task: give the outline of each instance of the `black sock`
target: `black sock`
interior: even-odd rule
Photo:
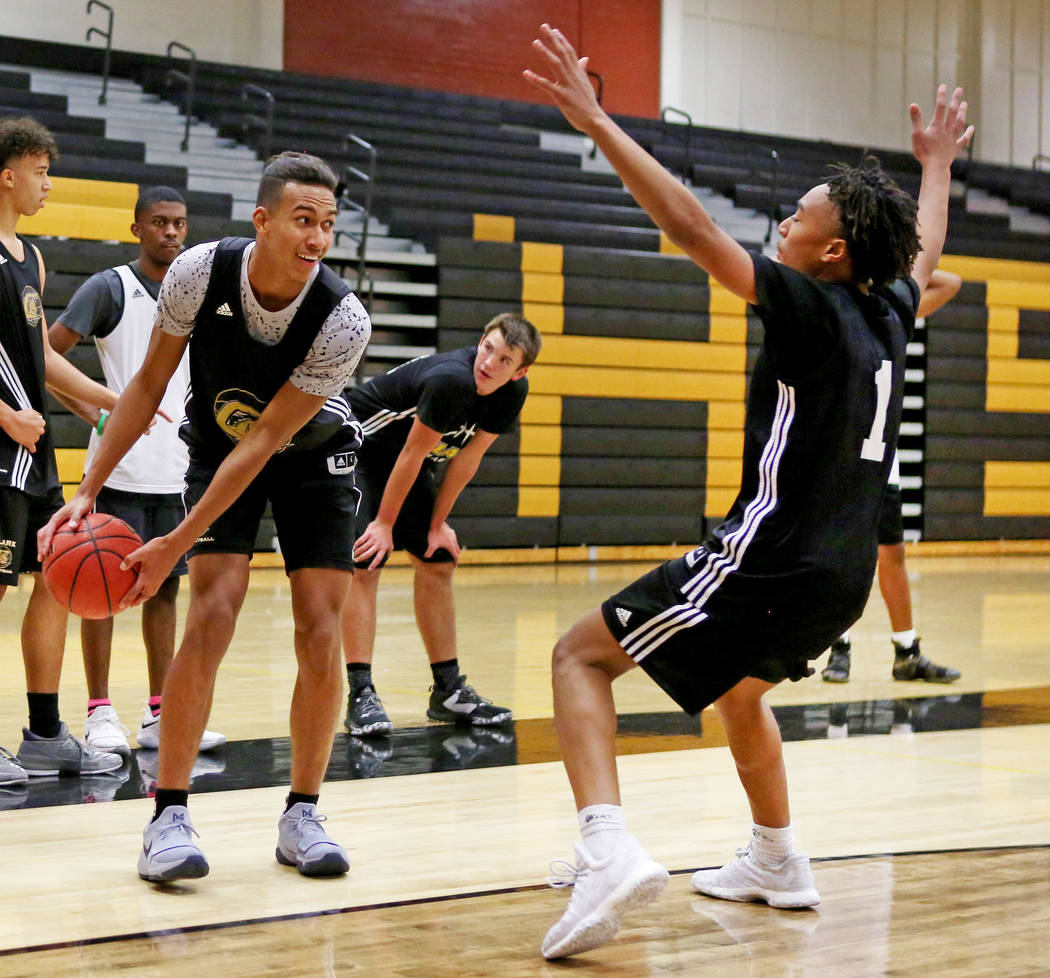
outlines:
[[[286,807],[284,811],[286,812],[294,805],[300,803],[311,804],[316,805],[319,798],[319,794],[307,794],[290,791],[286,798]]]
[[[460,675],[457,657],[445,660],[431,663],[431,667],[435,685],[442,689],[453,689]]]
[[[349,685],[351,690],[358,690],[368,686],[374,686],[371,673],[371,663],[347,662],[346,668]]]
[[[39,693],[27,692],[29,719],[29,728],[32,733],[38,736],[48,738],[54,738],[58,736],[61,726],[58,704],[58,693]]]
[[[166,808],[176,806],[186,807],[188,802],[188,790],[167,789],[158,787],[155,792],[155,809],[152,821],[156,820]]]

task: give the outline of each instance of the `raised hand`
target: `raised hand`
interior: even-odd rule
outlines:
[[[582,132],[588,132],[591,125],[604,116],[587,73],[588,57],[579,58],[572,46],[561,32],[544,23],[541,27],[541,38],[532,41],[534,49],[541,53],[548,63],[550,78],[527,69],[523,73],[525,79],[537,88],[546,93],[563,113],[569,123]]]
[[[947,86],[942,84],[938,88],[934,111],[929,123],[924,128],[921,108],[915,103],[910,105],[909,110],[912,126],[912,144],[915,157],[924,165],[940,163],[950,165],[960,150],[968,145],[973,135],[974,127],[966,123],[968,104],[963,98],[963,90],[956,87],[949,101],[947,94]]]

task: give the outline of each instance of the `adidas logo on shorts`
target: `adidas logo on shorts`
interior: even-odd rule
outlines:
[[[631,612],[621,607],[617,607],[615,613],[621,625],[626,627],[631,616]]]
[[[233,316],[232,310],[226,301],[215,310],[216,315],[231,317]]]

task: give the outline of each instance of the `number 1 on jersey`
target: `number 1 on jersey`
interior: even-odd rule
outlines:
[[[882,359],[880,369],[875,373],[876,397],[876,409],[871,430],[862,443],[860,457],[865,460],[880,462],[884,459],[886,444],[884,439],[887,410],[892,387],[892,361]]]

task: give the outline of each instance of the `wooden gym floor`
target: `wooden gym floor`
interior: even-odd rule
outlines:
[[[210,725],[231,740],[224,750],[200,757],[190,806],[213,870],[208,878],[169,887],[145,885],[134,872],[157,758],[139,750],[117,778],[37,779],[26,789],[0,789],[0,829],[5,883],[0,900],[0,975],[167,974],[417,976],[648,975],[780,976],[1050,976],[1050,750],[1050,556],[909,557],[916,621],[928,656],[962,669],[963,679],[949,687],[893,682],[887,616],[876,591],[853,635],[853,676],[847,685],[827,685],[818,677],[776,689],[771,698],[783,727],[797,840],[812,857],[822,904],[813,910],[794,912],[700,898],[688,885],[692,869],[722,864],[747,837],[750,818],[716,719],[708,710],[699,724],[681,714],[639,671],[617,682],[622,780],[629,826],[674,875],[662,899],[627,920],[616,942],[567,962],[543,962],[537,946],[567,898],[543,885],[550,860],[570,857],[576,820],[551,729],[548,656],[557,634],[648,565],[620,564],[461,568],[457,573],[461,664],[478,690],[516,712],[515,725],[487,733],[425,723],[429,671],[411,617],[411,572],[390,567],[382,584],[375,678],[397,729],[393,737],[360,742],[339,733],[320,805],[351,856],[351,873],[339,880],[307,880],[275,863],[272,847],[288,774],[287,708],[294,672],[288,587],[281,571],[256,570],[234,644],[220,673]],[[145,667],[136,611],[118,618],[110,695],[133,733],[145,699]],[[10,679],[0,696],[0,742],[16,750],[26,712],[17,636],[26,594],[18,590],[0,604],[0,638]],[[69,630],[62,713],[79,734],[85,694],[76,625]]]

